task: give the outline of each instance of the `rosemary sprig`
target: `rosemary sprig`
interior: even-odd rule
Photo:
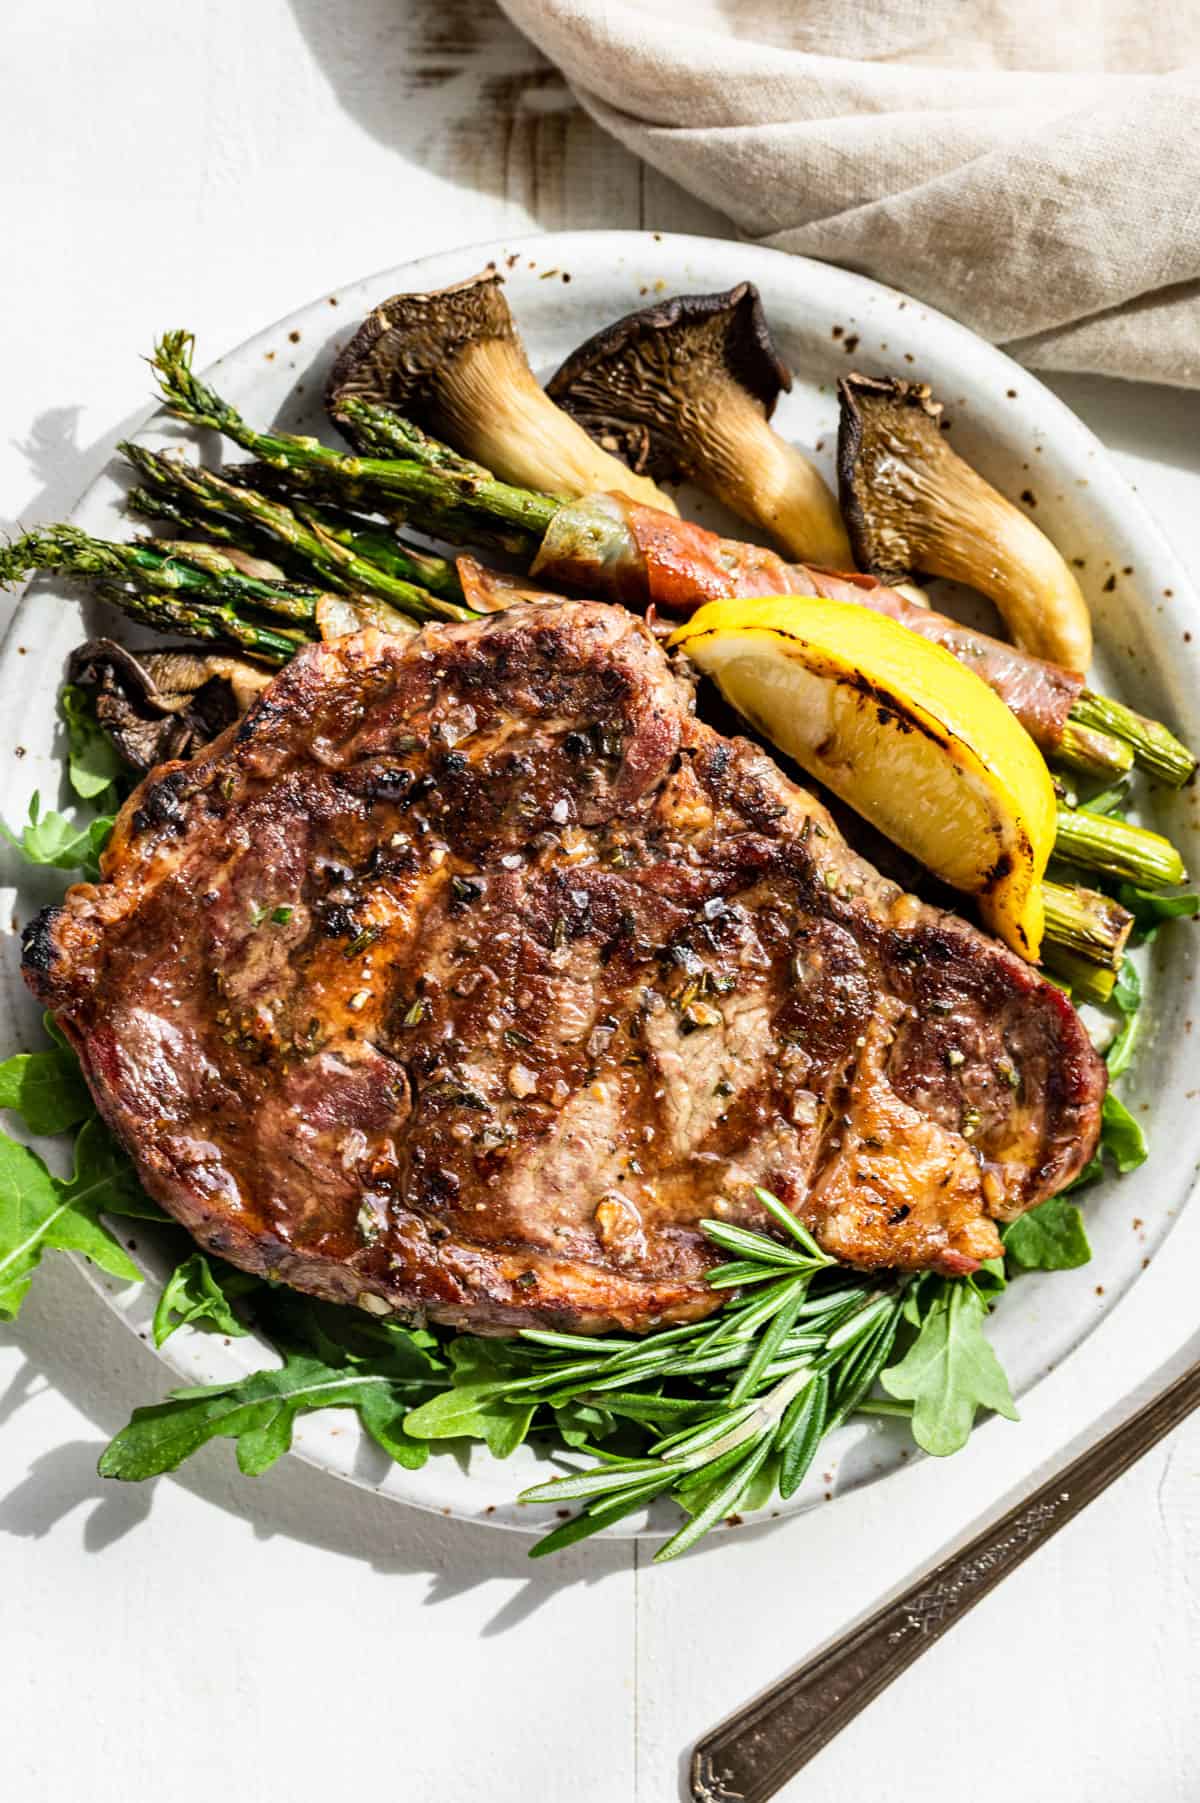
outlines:
[[[655,1556],[661,1562],[684,1553],[748,1498],[765,1477],[787,1497],[799,1487],[823,1438],[867,1395],[892,1350],[907,1284],[903,1277],[876,1288],[825,1254],[808,1231],[775,1197],[760,1189],[756,1196],[788,1237],[784,1243],[716,1220],[701,1223],[708,1238],[734,1258],[709,1274],[717,1289],[737,1285],[744,1294],[713,1318],[640,1340],[582,1342],[573,1336],[528,1331],[521,1338],[543,1358],[541,1368],[504,1389],[556,1405],[583,1400],[660,1429],[643,1457],[615,1459],[593,1447],[595,1465],[524,1491],[521,1502],[580,1503],[581,1511],[539,1541],[533,1556],[544,1556],[594,1533],[660,1495],[670,1495],[690,1517]],[[840,1273],[831,1286],[825,1274]]]

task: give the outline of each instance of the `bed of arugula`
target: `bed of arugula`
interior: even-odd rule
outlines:
[[[142,1192],[131,1164],[101,1123],[70,1047],[47,1017],[45,1048],[0,1062],[0,1105],[34,1137],[74,1135],[71,1175],[58,1177],[28,1144],[0,1133],[0,1320],[16,1317],[46,1251],[80,1252],[113,1278],[138,1283],[143,1277],[110,1222],[141,1219],[178,1244],[178,1261],[158,1300],[152,1331],[158,1347],[183,1325],[232,1337],[257,1332],[281,1361],[237,1381],[176,1391],[137,1411],[99,1459],[102,1475],[138,1481],[172,1470],[211,1439],[232,1438],[242,1473],[259,1475],[289,1449],[297,1416],[326,1407],[350,1407],[385,1455],[410,1469],[421,1466],[438,1444],[478,1440],[501,1460],[527,1439],[592,1461],[525,1493],[526,1500],[576,1503],[579,1509],[535,1546],[536,1555],[578,1540],[665,1493],[682,1505],[684,1525],[658,1556],[676,1556],[734,1508],[752,1509],[798,1489],[823,1437],[854,1412],[902,1415],[921,1449],[944,1456],[965,1444],[980,1408],[1016,1418],[1009,1385],[984,1331],[989,1312],[1022,1271],[1075,1269],[1091,1257],[1077,1194],[1109,1165],[1122,1175],[1145,1161],[1148,1147],[1137,1121],[1110,1088],[1099,1151],[1074,1186],[1003,1229],[1004,1253],[968,1278],[867,1279],[832,1263],[772,1197],[762,1196],[782,1231],[776,1239],[709,1222],[710,1238],[731,1256],[711,1277],[730,1299],[709,1321],[636,1341],[539,1334],[499,1341],[389,1320],[315,1301],[207,1257]],[[0,830],[27,862],[94,878],[126,777],[81,694],[67,687],[60,698],[71,790],[97,812],[81,822],[32,802],[22,831]],[[1137,970],[1127,961],[1114,993],[1114,1032],[1105,1057],[1114,1082],[1128,1069],[1137,1039],[1141,993]],[[1144,895],[1124,887],[1119,898],[1136,914],[1138,938],[1149,940],[1170,918],[1196,915],[1198,896]],[[1114,812],[1124,798],[1116,789],[1086,805]]]

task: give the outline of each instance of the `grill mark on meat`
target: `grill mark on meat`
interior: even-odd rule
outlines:
[[[531,607],[398,640],[371,632],[303,651],[241,722],[191,763],[155,771],[121,813],[99,885],[81,884],[26,931],[25,977],[70,1035],[102,1112],[137,1164],[146,1188],[202,1242],[236,1263],[337,1301],[372,1301],[485,1332],[532,1324],[637,1330],[706,1313],[717,1300],[702,1279],[717,1255],[697,1228],[707,1214],[770,1231],[753,1186],[771,1187],[838,1256],[861,1266],[964,1271],[999,1249],[996,1223],[1043,1199],[1082,1168],[1095,1144],[1104,1074],[1069,1003],[994,940],[906,895],[851,852],[824,809],[746,740],[726,740],[693,717],[690,692],[642,624],[620,609],[581,602]]]

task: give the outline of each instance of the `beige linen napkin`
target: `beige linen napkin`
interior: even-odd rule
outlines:
[[[725,213],[754,241],[845,265],[918,295],[1006,347],[1030,365],[1200,386],[1200,0],[501,0],[511,17],[564,72],[584,105],[602,126],[663,172]]]

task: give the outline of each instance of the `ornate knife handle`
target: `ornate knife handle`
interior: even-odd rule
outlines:
[[[1079,1512],[1200,1404],[1200,1363],[1196,1364],[1139,1412],[1109,1434],[897,1598],[697,1743],[692,1762],[691,1789],[696,1803],[765,1803],[862,1709],[1002,1579]]]

